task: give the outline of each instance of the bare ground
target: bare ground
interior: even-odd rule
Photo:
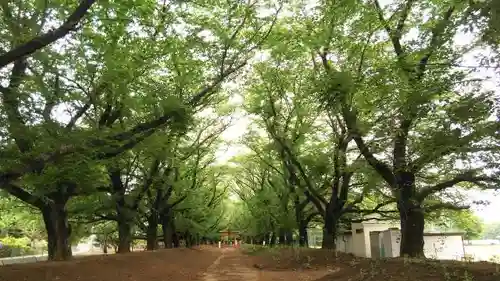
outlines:
[[[195,249],[174,249],[106,256],[88,256],[65,262],[46,262],[0,266],[0,281],[147,281],[187,281],[191,280],[202,281],[307,281],[311,280],[322,281],[435,281],[500,281],[499,265],[488,263],[472,263],[418,261],[398,259],[376,260],[363,259],[330,251],[310,249],[291,249],[265,250],[248,255],[239,250],[231,248],[219,249],[212,247],[206,247]]]
[[[486,262],[468,263],[453,261],[420,260],[397,258],[374,260],[376,259],[359,258],[349,254],[317,249],[289,249],[266,250],[253,254],[254,266],[262,271],[279,272],[299,271],[304,272],[321,269],[327,269],[330,273],[314,280],[318,281],[500,281],[500,265]]]
[[[217,251],[194,249],[170,249],[151,252],[137,252],[120,255],[106,255],[78,257],[71,261],[61,262],[41,262],[37,263],[0,266],[0,281],[153,281],[176,280],[181,281],[200,280],[203,273],[217,258],[221,254]]]

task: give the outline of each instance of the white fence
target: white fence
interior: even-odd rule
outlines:
[[[465,245],[465,250],[466,256],[472,257],[471,258],[475,261],[487,261],[500,263],[500,245]]]
[[[45,254],[43,255],[38,255],[20,256],[14,257],[0,258],[0,266],[12,264],[29,263],[33,263],[38,262],[47,261],[49,255]],[[89,251],[73,251],[73,256],[78,256],[99,255],[104,254],[100,251],[95,251],[91,250]]]
[[[23,263],[32,263],[42,261],[46,261],[48,256],[46,255],[32,255],[30,256],[21,256],[15,257],[1,258],[0,261],[0,265],[16,264]]]

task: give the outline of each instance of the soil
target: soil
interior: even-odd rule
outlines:
[[[19,264],[0,266],[0,281],[153,281],[176,280],[181,281],[200,280],[203,273],[220,255],[220,251],[182,248],[184,249],[170,249],[151,252],[136,252],[125,254],[119,254],[78,257],[71,261],[59,262],[42,262],[26,264]]]
[[[45,262],[0,266],[0,281],[169,281],[276,281],[281,280],[298,281],[406,281],[500,281],[500,265],[489,263],[463,263],[447,261],[423,261],[396,259],[373,260],[360,258],[331,251],[311,249],[269,249],[250,253],[231,248],[200,247],[193,249],[173,249],[117,255],[89,256],[76,258],[66,262]]]
[[[396,258],[384,259],[373,259],[361,258],[348,254],[325,250],[315,249],[287,249],[268,250],[252,254],[255,267],[263,271],[280,272],[298,271],[303,272],[313,271],[317,272],[320,269],[327,269],[330,273],[314,280],[318,281],[500,281],[500,264],[485,262],[479,262],[469,263],[454,261],[423,260]]]

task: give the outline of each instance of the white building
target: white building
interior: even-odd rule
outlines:
[[[337,250],[340,251],[353,254],[360,257],[371,257],[375,258],[386,257],[395,257],[399,256],[400,242],[400,231],[395,225],[373,221],[368,221],[361,223],[352,223],[350,231],[342,231],[337,235],[336,244]],[[462,260],[464,256],[465,251],[462,232],[436,233],[426,232],[424,235],[424,252],[427,258],[443,259]],[[322,233],[321,231],[311,229],[309,233],[309,245],[313,246],[317,246],[321,245]]]

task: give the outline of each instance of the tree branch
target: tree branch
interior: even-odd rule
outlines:
[[[442,202],[443,203],[438,203],[426,206],[423,206],[424,213],[425,212],[430,212],[443,209],[460,211],[461,210],[466,210],[470,209],[470,206],[466,205],[458,205],[450,203],[446,203]]]
[[[20,59],[15,62],[11,71],[8,88],[2,88],[2,98],[5,112],[7,116],[8,126],[8,131],[12,136],[16,144],[21,152],[26,152],[30,150],[32,146],[32,142],[29,138],[28,130],[19,110],[20,102],[18,97],[19,95],[18,91],[24,77],[27,66],[27,63],[25,59]]]
[[[485,129],[486,130],[492,133],[497,132],[499,128],[498,122],[491,122],[489,125],[480,129],[473,130],[475,131],[455,140],[452,145],[448,145],[444,144],[439,146],[432,150],[427,150],[412,162],[410,163],[410,167],[413,172],[417,172],[421,170],[426,165],[443,157],[449,155],[456,153],[471,153],[483,151],[497,151],[499,147],[495,146],[481,146],[473,145],[472,143],[483,139]]]
[[[38,208],[41,209],[46,205],[44,201],[40,198],[36,196],[13,184],[9,184],[1,186],[2,189],[6,191],[11,195],[21,200],[26,203]]]
[[[376,158],[370,149],[366,144],[357,126],[356,121],[357,118],[355,114],[348,109],[346,104],[342,104],[343,109],[342,109],[345,121],[349,131],[353,138],[361,153],[367,161],[384,179],[389,185],[389,186],[393,187],[395,183],[395,177],[391,169],[387,164]]]
[[[395,177],[390,167],[385,163],[376,158],[375,156],[366,144],[364,140],[357,124],[357,114],[351,109],[346,96],[348,95],[346,93],[339,95],[341,98],[341,108],[343,117],[349,133],[357,145],[361,153],[367,161],[384,179],[391,187],[394,186],[395,181]],[[327,73],[332,73],[332,70],[330,66],[327,62],[326,54],[325,56],[323,53],[322,58],[324,67]]]
[[[427,198],[430,195],[444,190],[462,182],[468,182],[476,184],[481,184],[481,182],[488,182],[496,184],[495,188],[500,188],[500,179],[496,177],[482,176],[475,176],[476,171],[467,171],[457,175],[451,179],[432,186],[427,187],[420,190],[416,195],[416,199],[421,202]]]
[[[31,40],[0,56],[0,69],[13,62],[33,53],[67,35],[70,31],[74,30],[77,25],[85,15],[90,8],[97,0],[83,0],[77,8],[61,26],[56,29],[36,37]]]
[[[442,40],[440,40],[442,35],[446,28],[455,9],[455,6],[451,6],[444,14],[442,20],[436,25],[432,31],[432,35],[431,40],[427,48],[427,52],[420,60],[417,70],[417,80],[422,78],[429,60],[432,55],[441,44]]]
[[[398,24],[398,28],[396,34],[392,29],[389,24],[384,18],[382,9],[378,0],[374,0],[374,3],[377,13],[379,19],[391,40],[396,55],[400,60],[404,54],[403,48],[400,42],[400,35],[402,29],[404,25],[404,22],[407,16],[407,14],[411,8],[412,2],[415,0],[408,0],[403,10],[403,14]],[[403,24],[403,26],[399,27],[399,24]],[[406,11],[406,16],[405,14]]]
[[[151,164],[151,167],[149,168],[149,172],[145,179],[142,187],[139,191],[134,200],[132,205],[132,209],[134,210],[138,208],[140,203],[144,197],[145,193],[150,189],[153,182],[159,171],[160,166],[161,162],[160,162],[159,158],[155,158]]]
[[[343,213],[358,213],[363,214],[382,213],[393,213],[398,211],[396,210],[379,210],[383,207],[393,203],[395,203],[398,201],[395,199],[390,199],[392,200],[385,201],[378,204],[373,208],[371,209],[359,209],[355,208],[354,204],[351,205],[350,208],[346,208]]]

